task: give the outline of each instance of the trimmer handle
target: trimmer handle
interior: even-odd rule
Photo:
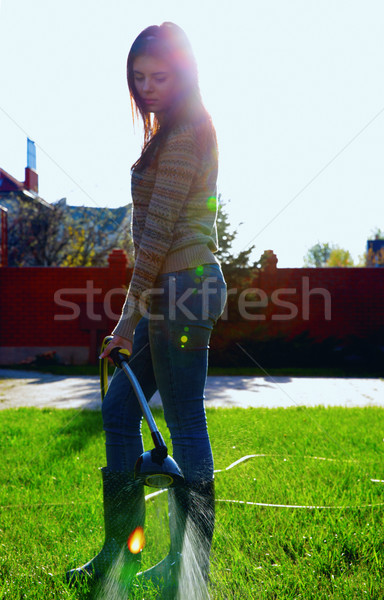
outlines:
[[[108,358],[101,358],[99,364],[100,383],[101,391],[101,399],[103,400],[108,389],[108,368],[109,362]],[[129,352],[125,349],[116,347],[111,351],[109,355],[112,359],[116,367],[122,368],[122,362],[127,360],[129,356]],[[109,335],[104,338],[101,348],[101,354],[107,346],[112,340],[113,336]]]
[[[101,400],[103,401],[108,389],[108,364],[109,362],[107,358],[100,358],[99,361],[100,388],[101,394]],[[101,352],[102,354],[106,347],[113,338],[113,336],[106,336],[103,340],[101,347]]]
[[[122,368],[122,364],[123,362],[127,362],[130,355],[130,352],[126,349],[118,347],[114,347],[111,351],[109,355],[112,359],[116,367]]]
[[[109,354],[115,365],[123,370],[130,381],[133,389],[142,411],[144,417],[149,427],[155,447],[154,451],[158,454],[159,459],[163,460],[168,454],[167,447],[162,436],[157,427],[144,394],[138,381],[135,375],[128,364],[128,359],[130,355],[129,350],[118,347],[114,347]],[[101,395],[103,400],[108,388],[108,358],[100,359],[100,369]],[[102,346],[102,352],[108,344],[113,338],[111,335],[104,338]]]

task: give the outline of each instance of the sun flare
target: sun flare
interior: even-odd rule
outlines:
[[[137,554],[142,551],[145,544],[145,539],[144,532],[143,528],[139,526],[133,530],[129,537],[127,542],[128,548],[132,554]]]

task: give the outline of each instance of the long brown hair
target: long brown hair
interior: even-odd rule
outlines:
[[[198,73],[196,61],[189,41],[183,30],[172,22],[166,22],[159,26],[151,26],[142,31],[135,40],[130,50],[127,61],[127,76],[133,119],[141,117],[144,125],[144,143],[141,155],[132,168],[138,170],[145,168],[152,160],[171,129],[178,124],[193,124],[199,136],[199,144],[217,147],[216,137],[210,117],[203,104],[198,83]],[[178,78],[180,91],[167,113],[161,126],[155,114],[151,117],[138,93],[134,82],[133,67],[134,60],[141,55],[148,55],[166,60]]]

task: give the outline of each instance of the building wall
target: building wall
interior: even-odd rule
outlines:
[[[217,325],[211,346],[215,351],[212,357],[215,367],[221,363],[227,366],[310,366],[351,366],[355,365],[382,366],[384,357],[384,273],[381,269],[369,268],[311,268],[277,269],[273,267],[253,273],[243,285],[241,291],[229,290],[228,312]]]
[[[277,269],[274,274],[265,272],[255,278],[254,283],[259,285],[270,296],[274,295],[275,303],[272,298],[268,316],[270,320],[270,333],[274,335],[284,331],[290,338],[306,331],[313,340],[321,341],[329,337],[342,338],[353,336],[365,338],[372,336],[380,327],[384,327],[384,275],[380,270],[367,268],[304,268],[300,269]],[[287,307],[281,306],[281,301],[290,303]]]
[[[109,334],[119,316],[131,275],[131,269],[127,269],[127,260],[123,250],[114,250],[109,257],[109,267],[54,268],[50,267],[11,268],[7,267],[0,269],[0,364],[15,364],[47,352],[56,351],[58,358],[63,362],[76,364],[96,361],[100,344],[104,335]]]
[[[216,327],[211,344],[212,350],[220,353],[220,349],[245,338],[264,339],[284,338],[288,341],[305,334],[316,343],[331,338],[344,341],[351,337],[363,339],[380,338],[384,348],[384,270],[371,268],[279,269],[272,264],[262,271],[249,272],[249,279],[236,288],[229,281],[230,300],[228,308]],[[109,257],[109,267],[57,268],[48,267],[16,268],[0,268],[0,364],[15,364],[45,352],[55,351],[60,360],[67,363],[79,363],[96,362],[99,347],[103,337],[110,332],[119,316],[131,274],[123,250],[114,250]]]

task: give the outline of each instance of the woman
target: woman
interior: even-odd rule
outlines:
[[[208,578],[209,555],[214,523],[213,462],[203,401],[207,370],[209,340],[213,326],[223,311],[226,298],[226,286],[215,253],[217,249],[216,214],[217,147],[214,127],[200,97],[196,64],[189,42],[181,28],[171,23],[146,28],[135,40],[128,55],[127,74],[133,115],[141,116],[144,126],[144,145],[141,155],[132,168],[133,230],[135,261],[132,277],[121,317],[113,332],[113,337],[101,357],[106,358],[114,347],[126,348],[131,355],[130,362],[148,400],[158,389],[162,399],[165,418],[171,434],[174,458],[184,473],[185,486],[169,491],[171,545],[169,554],[160,564],[138,575],[143,579],[149,578],[156,583],[161,580],[169,590],[181,587],[182,550],[188,536],[190,552],[192,538],[198,540],[197,577],[204,582]],[[104,505],[106,540],[100,553],[87,564],[68,573],[68,580],[90,574],[96,579],[102,577],[123,548],[131,531],[144,522],[144,491],[134,480],[134,464],[143,451],[141,428],[142,415],[136,398],[124,373],[117,369],[104,399],[102,411],[106,442],[107,467],[103,469]],[[138,570],[137,558],[124,549],[126,571]]]

